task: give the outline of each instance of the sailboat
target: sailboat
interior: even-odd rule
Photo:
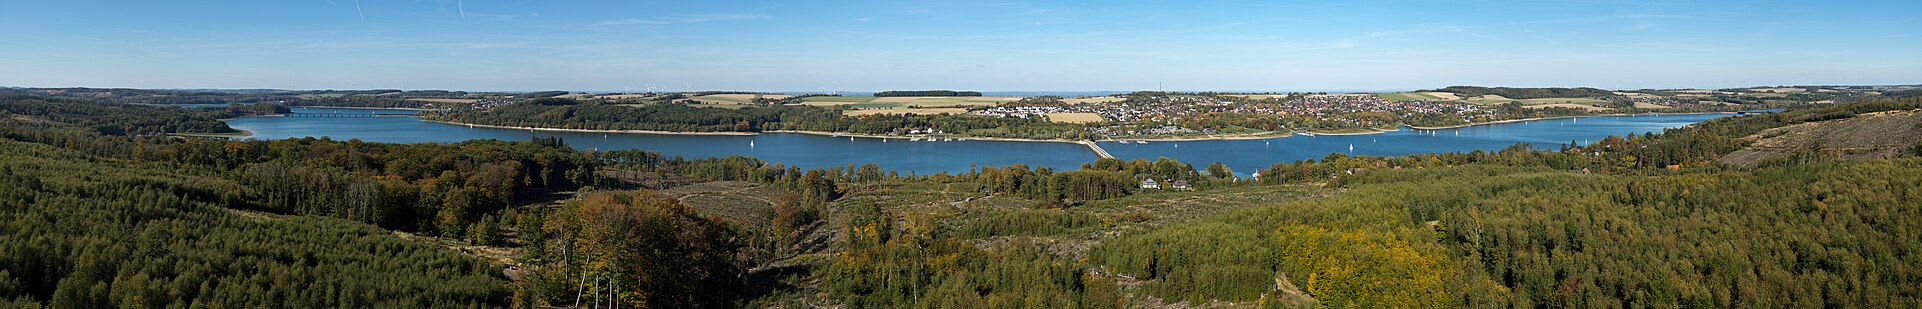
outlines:
[[[753,140],[750,140],[750,146],[752,149],[755,145]]]
[[[1349,152],[1351,156],[1354,151],[1354,145],[1351,143],[1348,148],[1348,152]]]

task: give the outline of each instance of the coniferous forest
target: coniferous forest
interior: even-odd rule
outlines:
[[[1843,160],[1848,150],[1812,145],[1745,168],[1717,162],[1722,155],[1753,146],[1751,137],[1771,128],[1827,123],[1884,112],[1922,110],[1922,97],[1886,98],[1719,119],[1659,133],[1605,138],[1593,143],[1390,157],[1332,155],[1269,166],[1259,179],[1233,177],[1224,165],[1163,159],[1097,160],[1072,171],[1016,165],[928,175],[902,174],[873,165],[804,169],[743,157],[685,159],[642,150],[585,151],[557,139],[391,144],[311,138],[267,141],[206,140],[177,134],[232,132],[217,119],[286,112],[279,104],[187,109],[26,95],[0,96],[0,304],[0,308],[501,307],[725,308],[730,307],[1103,308],[1180,306],[1426,308],[1664,307],[1922,307],[1922,158],[1922,141],[1894,159]],[[680,130],[782,129],[760,113],[786,113],[767,106],[712,119],[677,117],[672,107],[635,112],[682,120]],[[1192,189],[1143,189],[1141,179],[1180,180]],[[552,122],[596,115],[553,115]]]

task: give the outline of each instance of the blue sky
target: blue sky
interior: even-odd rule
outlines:
[[[0,85],[165,88],[399,89],[637,91],[660,89],[799,91],[824,89],[1107,90],[1153,89],[1262,91],[1415,89],[1459,85],[1667,88],[1802,84],[1922,84],[1921,1],[953,1],[547,1],[435,0],[166,1],[14,0],[0,6]]]

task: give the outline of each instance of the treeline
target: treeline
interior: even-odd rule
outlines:
[[[177,167],[171,164],[104,157],[37,144],[0,139],[0,232],[0,308],[197,307],[500,307],[507,294],[497,268],[470,257],[393,237],[390,232],[350,221],[318,217],[285,216],[225,209],[229,204],[254,202],[232,194],[251,190],[244,184],[226,179],[220,171]]]
[[[980,92],[976,91],[929,90],[922,90],[918,91],[883,91],[874,93],[873,96],[878,97],[976,97],[984,95]]]
[[[529,268],[528,294],[516,302],[521,307],[535,307],[543,304],[604,307],[665,308],[722,308],[738,302],[745,294],[744,269],[737,253],[743,242],[735,232],[718,220],[701,216],[675,200],[645,191],[622,193],[602,192],[571,200],[547,218],[545,225],[531,227],[527,231],[550,236],[533,243],[531,264],[539,266]]]
[[[1259,207],[1105,242],[1095,248],[1090,259],[1116,273],[1147,280],[1150,295],[1199,303],[1211,300],[1253,301],[1284,294],[1275,283],[1282,280],[1326,306],[1393,307],[1668,307],[1777,307],[1879,305],[1902,307],[1922,303],[1916,272],[1922,265],[1900,253],[1922,250],[1912,231],[1922,226],[1912,200],[1922,196],[1922,162],[1913,160],[1821,163],[1738,172],[1660,176],[1583,175],[1555,169],[1502,167],[1488,164],[1369,172],[1343,176],[1346,193],[1333,197]]]
[[[1577,98],[1615,96],[1612,91],[1586,87],[1576,88],[1519,88],[1497,87],[1459,86],[1450,86],[1433,91],[1457,93],[1466,96],[1497,95],[1512,99],[1563,98]]]
[[[252,115],[287,113],[288,107],[274,104],[262,104],[238,106],[191,108],[110,103],[52,98],[24,95],[0,95],[0,118],[24,117],[20,124],[27,125],[77,126],[105,135],[147,135],[173,133],[231,133],[236,131],[226,126],[220,119]]]

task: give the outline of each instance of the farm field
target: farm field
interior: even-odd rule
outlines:
[[[1105,121],[1105,119],[1100,115],[1096,113],[1052,113],[1047,115],[1048,121],[1066,123],[1095,123]]]
[[[946,107],[969,106],[993,106],[1003,102],[1020,100],[1016,97],[842,97],[823,96],[803,98],[803,105],[816,106],[839,106],[846,105],[854,108],[871,109],[881,109],[911,107]]]
[[[1399,93],[1386,93],[1377,95],[1387,100],[1402,101],[1418,100],[1425,101],[1457,101],[1462,99],[1454,93],[1442,92],[1401,92]]]
[[[963,108],[886,108],[884,109],[871,109],[851,110],[844,112],[844,115],[851,116],[877,115],[888,114],[913,114],[918,115],[953,114],[962,114],[967,113],[967,109]]]
[[[1070,98],[1062,99],[1063,103],[1074,104],[1094,104],[1118,102],[1125,100],[1125,98],[1119,97],[1105,96],[1103,97],[1081,98]]]
[[[1462,99],[1461,101],[1474,104],[1489,105],[1495,105],[1504,104],[1517,101],[1518,100],[1511,99],[1498,95],[1494,95],[1486,95],[1474,97],[1467,97]]]
[[[1646,109],[1667,109],[1673,107],[1661,105],[1643,102],[1637,102],[1633,104],[1635,108]]]
[[[777,100],[790,98],[790,95],[776,94],[715,94],[693,97],[692,100],[710,104],[743,104],[752,103],[754,98],[758,96],[764,98]]]

